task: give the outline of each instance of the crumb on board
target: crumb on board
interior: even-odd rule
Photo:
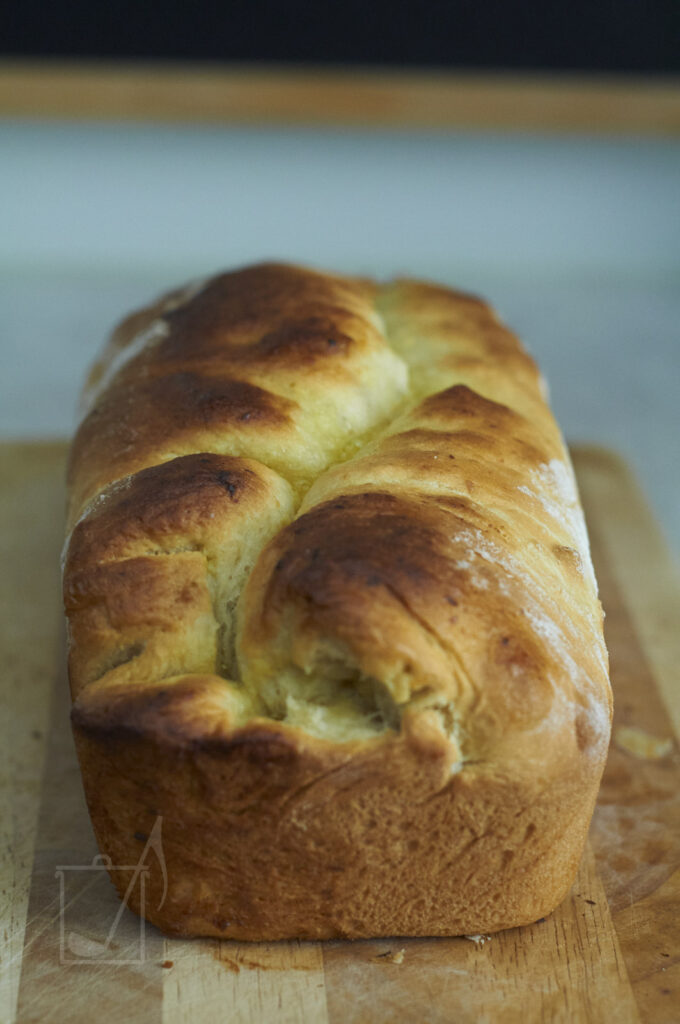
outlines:
[[[174,961],[170,960],[165,960],[159,965],[163,968],[168,969],[173,967],[174,965]]]
[[[405,948],[402,949],[395,952],[389,950],[384,953],[379,954],[373,959],[385,963],[393,963],[399,965],[403,963],[405,952]]]
[[[462,936],[466,939],[475,943],[477,947],[483,947],[486,942],[491,940],[491,935],[473,934],[475,935],[468,935]]]
[[[650,760],[658,760],[664,758],[673,750],[673,739],[660,739],[651,735],[636,727],[630,726],[618,726],[614,732],[614,741],[617,747],[641,759]]]

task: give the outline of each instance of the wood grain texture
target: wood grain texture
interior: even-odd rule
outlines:
[[[104,871],[76,871],[91,866],[96,849],[84,803],[69,729],[67,686],[57,642],[61,630],[56,572],[61,533],[63,445],[5,445],[0,452],[5,502],[2,518],[4,553],[2,651],[5,746],[11,772],[2,774],[3,826],[14,860],[3,867],[4,952],[0,1021],[111,1021],[152,1022],[207,1021],[342,1024],[364,1022],[491,1022],[677,1022],[680,997],[680,759],[676,750],[658,760],[642,760],[613,745],[585,857],[570,896],[549,919],[478,942],[466,938],[361,942],[248,944],[231,942],[168,940],[148,926],[140,958],[140,920],[125,910],[103,956],[73,958],[73,936],[103,942],[119,905]],[[591,533],[594,559],[606,610],[617,723],[631,725],[659,738],[675,737],[670,710],[676,708],[677,641],[672,627],[678,596],[667,555],[648,510],[625,466],[608,452],[583,448],[573,453]],[[62,936],[58,867],[74,868],[66,893],[66,933]],[[41,732],[34,742],[26,728]]]
[[[606,612],[605,633],[609,650],[615,701],[612,745],[591,830],[591,840],[628,973],[645,1019],[663,1024],[679,1020],[680,983],[680,760],[677,744],[680,715],[680,602],[674,563],[653,521],[652,514],[626,465],[607,451],[591,448],[576,452],[575,463],[589,527],[596,571]],[[617,729],[629,725],[656,738],[676,740],[672,754],[659,760],[637,759],[617,744]]]
[[[335,125],[380,128],[469,128],[572,132],[577,131],[672,134],[680,132],[680,86],[676,78],[487,73],[250,65],[198,66],[191,64],[6,61],[0,64],[0,114],[12,116],[139,119]]]
[[[0,1021],[12,1020],[16,1006],[40,799],[40,785],[48,731],[53,680],[57,670],[63,623],[59,612],[60,590],[58,558],[63,532],[63,508],[62,483],[65,461],[63,444],[0,446],[0,642],[2,651],[0,697],[0,885],[3,925],[0,935]]]
[[[308,1021],[328,1024],[321,945],[317,943],[284,942],[246,944],[208,940],[200,942],[167,940],[167,953],[174,966],[169,968],[163,995],[163,1024],[184,1024],[187,1004],[200,1007],[205,1020],[217,1020],[227,1006],[229,1024],[250,1024],[255,1021],[275,1021],[284,1024],[304,1024]]]

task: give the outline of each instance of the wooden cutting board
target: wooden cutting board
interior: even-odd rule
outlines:
[[[570,896],[548,920],[476,941],[472,938],[314,943],[243,944],[231,941],[169,941],[126,910],[112,929],[119,904],[96,856],[69,731],[58,573],[62,526],[64,446],[56,443],[0,445],[2,575],[0,582],[0,634],[2,677],[1,886],[4,924],[1,937],[0,1022],[202,1022],[207,1021],[324,1024],[480,1023],[680,1021],[680,765],[679,600],[671,562],[646,504],[623,462],[602,449],[578,448],[573,453],[589,526],[606,619],[616,706],[614,740],[584,860]]]

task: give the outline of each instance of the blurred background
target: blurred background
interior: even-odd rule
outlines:
[[[25,0],[0,12],[0,356],[0,439],[66,437],[73,431],[78,390],[98,347],[116,319],[160,290],[201,274],[265,258],[293,260],[344,272],[423,276],[486,295],[523,339],[549,377],[556,414],[569,440],[614,447],[631,463],[676,551],[680,548],[680,89],[680,5],[670,0],[516,4],[485,0],[476,3],[324,4],[258,2],[142,4],[125,0],[113,6],[74,0],[53,6]]]
[[[38,0],[26,0],[20,5],[5,5],[2,17],[2,49],[6,55],[91,58],[154,58],[192,60],[455,67],[497,69],[640,72],[654,74],[678,72],[680,21],[677,2],[667,0],[573,0],[568,4],[552,0],[536,3],[507,0],[399,0],[395,2],[355,0],[314,5],[307,0],[237,0],[219,5],[212,0],[172,0],[164,4],[126,0],[107,5],[86,0],[65,0],[57,6]]]

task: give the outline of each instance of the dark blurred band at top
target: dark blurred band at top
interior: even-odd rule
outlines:
[[[0,57],[26,57],[188,60],[367,65],[446,68],[668,74],[680,72],[680,0],[553,0],[521,4],[506,0],[481,0],[477,2],[348,0],[339,3],[303,0],[225,0],[168,0],[164,3],[124,0],[115,3],[81,0],[47,3],[42,0],[3,4],[0,13]]]

